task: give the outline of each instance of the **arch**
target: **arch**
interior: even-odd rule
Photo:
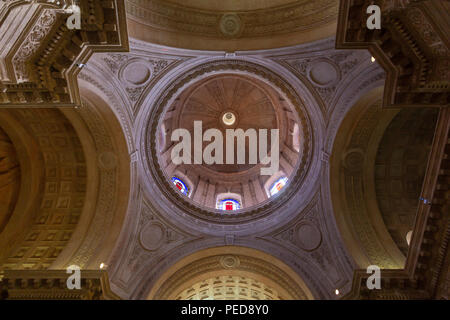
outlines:
[[[86,195],[87,178],[86,173],[86,160],[81,146],[80,139],[68,118],[59,109],[10,109],[0,112],[0,125],[7,133],[16,148],[22,174],[22,178],[17,204],[6,225],[0,235],[0,240],[3,245],[0,254],[0,263],[4,269],[49,269],[59,257],[62,251],[71,240],[74,232],[79,222]]]
[[[164,13],[164,20],[177,21],[176,23],[162,24],[158,21],[149,22],[154,13],[154,3],[150,6],[145,2],[130,0],[128,13],[129,17],[128,26],[131,37],[147,42],[172,47],[200,50],[223,50],[227,52],[233,52],[243,50],[255,50],[285,47],[316,40],[331,36],[336,32],[337,3],[333,1],[326,1],[320,4],[314,3],[321,8],[311,8],[312,0],[299,2],[293,1],[279,5],[267,1],[251,1],[245,5],[246,1],[235,1],[230,5],[225,5],[230,1],[219,1],[217,5],[211,5],[209,1],[198,1],[201,5],[195,8],[191,2],[188,7],[182,6],[178,3],[158,3],[158,14]],[[244,24],[247,15],[251,15],[254,19],[258,20],[258,27]],[[288,17],[295,20],[296,26],[292,29],[285,26],[286,21],[281,17]],[[193,20],[198,27],[198,31],[177,27],[179,25],[189,25]],[[231,31],[226,22],[232,22]],[[182,14],[174,15],[175,11],[182,12]],[[312,28],[311,21],[315,22]]]
[[[87,160],[87,174],[89,182],[87,186],[87,197],[79,223],[71,240],[51,267],[55,269],[74,264],[86,269],[98,269],[101,263],[108,265],[124,224],[133,191],[130,186],[135,167],[135,163],[130,159],[129,150],[123,128],[112,109],[110,99],[105,97],[101,90],[92,83],[83,80],[79,82],[82,101],[82,107],[64,111],[66,117],[70,120],[81,139],[81,146],[89,156]]]
[[[259,282],[272,289],[278,294],[281,299],[313,299],[313,295],[302,279],[288,266],[283,262],[268,254],[258,250],[245,247],[231,246],[218,247],[200,250],[192,254],[181,259],[167,270],[156,282],[147,295],[147,299],[165,300],[166,299],[175,299],[185,290],[195,285],[200,282],[216,277],[227,276],[238,277]]]
[[[345,244],[350,254],[360,268],[365,268],[370,265],[377,265],[382,268],[403,268],[406,259],[392,239],[383,220],[377,203],[374,180],[375,159],[379,144],[387,127],[399,110],[381,110],[382,88],[375,88],[361,97],[349,111],[340,126],[334,142],[332,153],[330,159],[330,189],[336,221]]]
[[[238,210],[243,208],[242,196],[240,194],[234,193],[222,193],[217,195],[216,200],[216,209],[224,211],[233,211]]]

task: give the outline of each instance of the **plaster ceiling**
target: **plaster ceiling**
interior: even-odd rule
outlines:
[[[285,0],[263,1],[250,0],[242,1],[201,1],[197,0],[191,1],[127,0],[126,4],[128,16],[128,26],[131,37],[153,43],[182,48],[208,50],[224,50],[229,51],[276,48],[308,42],[330,36],[335,33],[338,8],[338,0],[303,0],[299,1]]]
[[[177,4],[181,6],[205,10],[220,11],[244,11],[257,10],[271,8],[295,3],[296,2],[305,2],[305,0],[300,1],[288,0],[210,0],[206,1],[202,0],[170,0],[166,2]]]
[[[4,131],[0,127],[0,234],[8,222],[17,201],[17,196],[20,186],[20,167],[15,148],[11,141]]]

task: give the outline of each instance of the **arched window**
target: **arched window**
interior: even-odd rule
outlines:
[[[218,201],[216,207],[217,209],[227,211],[232,211],[239,210],[241,207],[240,202],[234,199],[225,199]]]
[[[185,183],[183,181],[176,177],[172,177],[172,179],[171,179],[174,185],[179,189],[181,193],[187,196],[189,196],[189,190]]]
[[[282,177],[275,182],[270,189],[270,195],[272,196],[278,193],[286,184],[288,180],[288,178],[286,177]]]

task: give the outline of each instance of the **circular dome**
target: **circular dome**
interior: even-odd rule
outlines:
[[[185,88],[167,109],[162,118],[158,131],[160,135],[159,162],[167,181],[171,182],[178,195],[200,207],[220,213],[235,214],[269,201],[279,193],[288,182],[297,167],[301,154],[294,148],[295,140],[302,139],[300,132],[294,129],[300,121],[294,112],[294,108],[272,87],[261,80],[244,75],[230,73],[206,77]]]
[[[292,214],[294,208],[305,204],[298,199],[300,192],[311,192],[310,184],[304,184],[312,163],[318,160],[312,148],[313,139],[310,119],[302,100],[295,89],[279,75],[264,67],[248,61],[232,60],[221,60],[199,64],[181,72],[170,80],[167,89],[148,99],[153,104],[147,110],[142,122],[143,129],[140,143],[143,150],[143,164],[146,175],[144,182],[158,201],[156,205],[175,218],[189,222],[188,216],[195,217],[196,227],[208,223],[208,230],[247,229],[250,223],[276,213],[281,215]],[[224,124],[223,116],[232,111],[236,119],[231,126]]]

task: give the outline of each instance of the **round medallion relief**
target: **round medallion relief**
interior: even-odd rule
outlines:
[[[223,15],[220,21],[220,29],[222,33],[226,36],[233,37],[237,36],[240,33],[241,29],[241,21],[238,15],[234,14],[226,14],[224,15]]]
[[[120,78],[129,83],[130,84],[137,86],[145,84],[151,77],[152,71],[149,65],[144,61],[138,60],[134,60],[124,66],[120,72]]]
[[[140,241],[142,246],[147,250],[152,251],[156,250],[161,246],[165,236],[165,231],[163,226],[159,224],[155,223],[152,223],[143,228],[140,234]]]
[[[307,251],[311,251],[316,249],[320,246],[322,238],[320,230],[313,224],[309,222],[304,222],[299,224],[296,228],[295,234],[296,240],[299,246],[303,249]]]
[[[240,261],[238,257],[236,256],[229,255],[221,257],[220,262],[222,266],[226,269],[229,269],[236,268],[240,265]]]
[[[112,152],[104,152],[98,155],[98,163],[100,168],[104,170],[112,170],[116,168],[118,160],[116,155]]]
[[[364,151],[360,149],[352,149],[347,151],[344,155],[344,160],[343,164],[345,168],[352,172],[358,172],[362,170],[365,158]]]
[[[328,87],[332,86],[339,81],[340,77],[340,72],[338,68],[331,60],[325,59],[320,59],[312,63],[309,69],[308,76],[309,80],[310,80],[316,85],[322,87]]]

